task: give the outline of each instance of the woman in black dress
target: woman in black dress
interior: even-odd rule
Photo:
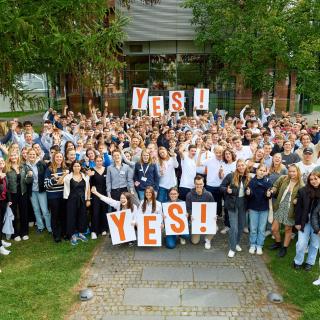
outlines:
[[[91,239],[97,239],[98,234],[106,235],[107,229],[107,215],[106,217],[107,209],[107,204],[99,199],[96,195],[92,194],[91,204],[92,204],[91,234]],[[96,166],[92,169],[87,172],[90,177],[90,186],[95,186],[100,195],[107,196],[106,187],[106,177],[107,169],[103,165],[104,160],[102,156],[98,155],[95,159]]]

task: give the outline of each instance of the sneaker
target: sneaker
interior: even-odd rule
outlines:
[[[295,234],[297,233],[292,233],[291,236],[292,241],[295,237],[297,235]]]
[[[104,230],[102,233],[102,236],[106,236],[107,234],[106,230],[105,232]]]
[[[226,234],[230,229],[230,228],[226,226],[227,227],[225,227],[219,232],[222,234]]]
[[[96,240],[97,238],[97,234],[95,232],[91,232],[91,238],[92,240]]]
[[[273,243],[272,245],[270,245],[269,249],[272,250],[276,250],[280,248],[281,248],[281,242],[277,242]]]
[[[186,245],[186,240],[185,239],[180,237],[180,244],[182,245]]]
[[[27,235],[26,235],[22,237],[22,240],[27,241],[25,240],[29,240],[29,236]]]
[[[237,252],[241,252],[242,250],[242,248],[238,245],[236,245],[236,250]]]
[[[249,230],[246,226],[243,230],[244,233],[248,234],[249,232]]]
[[[272,234],[271,230],[266,230],[265,233],[265,237],[267,237],[271,235]]]
[[[77,238],[78,239],[84,242],[87,242],[88,240],[82,233],[78,233]]]
[[[75,246],[76,245],[78,244],[77,237],[76,236],[72,236],[70,243],[71,241],[71,245]]]
[[[251,254],[255,254],[256,248],[255,246],[250,246],[249,253]]]
[[[318,286],[320,286],[320,278],[316,280],[313,282],[313,285]]]
[[[280,252],[279,250],[278,256],[282,258],[283,257],[287,254],[287,248],[285,247],[281,247]]]
[[[313,266],[307,263],[305,263],[304,268],[305,271],[311,271]]]
[[[207,239],[205,241],[205,249],[210,250],[211,248],[211,241]]]
[[[29,222],[28,226],[31,227],[32,227],[36,224],[33,222]]]
[[[235,252],[231,250],[229,250],[228,255],[229,258],[233,258],[235,256]]]
[[[263,251],[261,247],[257,247],[256,252],[257,255],[262,255],[263,253]]]
[[[44,229],[38,229],[37,227],[36,232],[39,234],[43,233]]]
[[[11,243],[9,242],[5,242],[7,241],[2,240],[2,246],[5,248],[7,248],[11,246]]]
[[[300,270],[302,267],[302,265],[300,265],[296,264],[293,260],[293,268],[296,270]]]
[[[4,246],[1,246],[0,249],[0,254],[3,255],[9,255],[11,251],[7,250]]]
[[[21,237],[19,236],[18,236],[14,238],[14,241],[19,242],[21,241]]]

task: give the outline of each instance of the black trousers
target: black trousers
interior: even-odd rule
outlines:
[[[107,216],[106,216],[108,208],[107,204],[102,201],[96,196],[92,194],[91,207],[92,211],[91,224],[91,232],[96,232],[94,233],[99,234],[103,232],[108,230],[108,227]]]
[[[11,208],[14,215],[13,228],[14,226],[14,233],[13,238],[14,238],[18,236],[24,237],[22,236],[28,235],[29,231],[28,220],[28,196],[26,192],[23,196],[22,194],[18,192],[19,193],[11,193],[11,201],[12,203]]]
[[[111,198],[117,201],[121,200],[120,199],[120,197],[121,193],[125,192],[129,192],[128,191],[127,187],[123,187],[125,188],[113,189],[111,191]]]
[[[62,198],[57,198],[59,199],[48,199],[48,206],[51,213],[51,223],[53,238],[56,240],[61,240],[61,238],[65,237],[67,233],[66,230],[67,221],[66,216],[66,202],[67,201]]]
[[[82,233],[86,232],[87,228],[87,221],[86,206],[84,198],[80,198],[78,195],[74,195],[76,196],[70,197],[67,201],[66,209],[67,215],[67,234],[70,238],[75,234],[78,232]]]
[[[219,187],[205,186],[207,187],[205,187],[207,191],[211,192],[212,195],[214,199],[217,204],[217,214],[220,218],[222,215],[222,194]]]
[[[3,222],[6,211],[7,206],[7,202],[5,201],[0,201],[0,246],[2,246],[1,240],[2,242],[2,236]]]

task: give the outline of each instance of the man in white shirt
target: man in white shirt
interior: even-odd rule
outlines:
[[[301,161],[296,164],[297,166],[300,170],[303,181],[306,185],[308,176],[311,173],[316,166],[316,164],[312,161],[313,157],[313,153],[314,153],[312,148],[306,148],[303,150],[303,154],[302,161]]]
[[[253,155],[251,150],[250,146],[244,146],[242,145],[242,141],[240,136],[236,136],[232,138],[232,141],[235,154],[236,152],[237,159],[248,160],[246,159],[252,158]]]

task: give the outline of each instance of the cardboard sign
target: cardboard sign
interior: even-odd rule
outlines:
[[[217,202],[192,202],[192,234],[216,234],[216,220]]]
[[[184,110],[185,92],[183,91],[169,91],[169,111],[174,112],[179,112]]]
[[[149,115],[152,117],[161,117],[164,113],[164,103],[163,96],[150,96],[149,99]]]
[[[107,217],[111,236],[112,244],[114,245],[127,242],[134,241],[136,240],[136,236],[134,227],[132,224],[133,219],[133,215],[130,210],[123,210],[116,212],[107,214]]]
[[[194,107],[198,110],[208,110],[209,108],[209,89],[199,89],[195,88],[194,91]]]
[[[162,204],[163,208],[163,212],[165,217],[164,221],[165,223],[165,227],[166,235],[178,235],[189,234],[188,221],[186,213],[187,213],[186,209],[186,205],[185,202],[173,202],[169,203],[164,203]]]
[[[132,109],[141,110],[147,110],[148,102],[148,95],[149,89],[147,88],[140,88],[134,87],[133,90]]]
[[[158,214],[139,214],[137,218],[138,232],[138,246],[161,246],[161,231],[162,215]]]

